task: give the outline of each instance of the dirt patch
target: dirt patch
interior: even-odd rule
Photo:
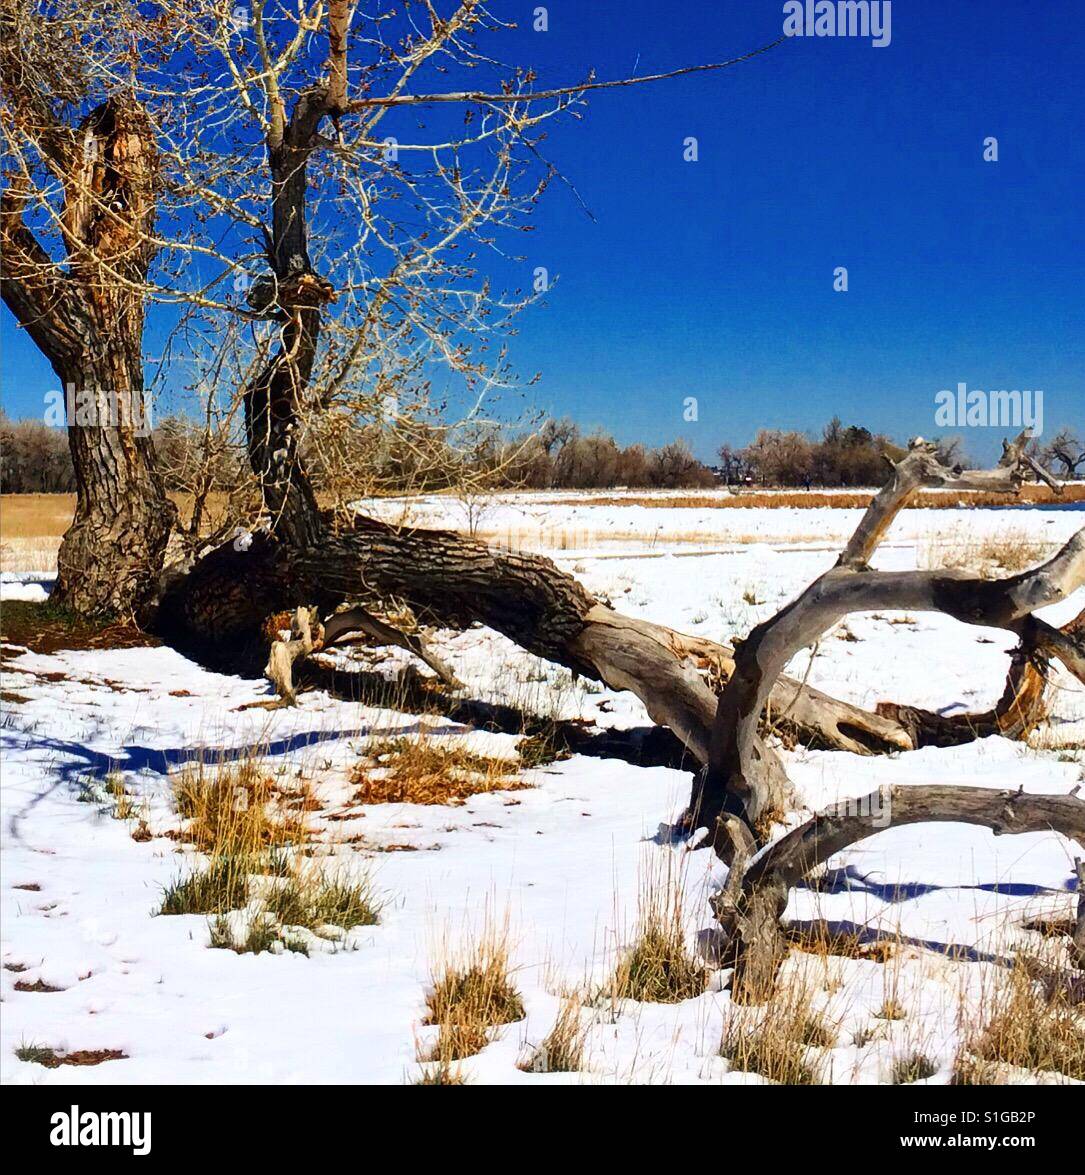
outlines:
[[[15,983],[14,990],[21,992],[54,993],[65,990],[64,988],[53,986],[44,982],[43,980],[39,979],[32,983],[22,980]]]
[[[13,691],[0,690],[0,703],[9,704],[23,704],[29,701],[29,698]]]
[[[81,618],[55,605],[22,601],[9,601],[0,608],[0,640],[42,654],[50,654],[60,650],[106,649],[159,646],[161,641],[143,632],[130,622],[105,621],[98,623]]]
[[[77,1050],[65,1053],[59,1053],[49,1048],[29,1048],[17,1050],[20,1059],[39,1064],[52,1070],[63,1065],[82,1067],[93,1066],[112,1060],[127,1059],[127,1054],[120,1050],[112,1049],[86,1050]]]

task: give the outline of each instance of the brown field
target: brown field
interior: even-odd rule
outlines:
[[[815,490],[751,489],[725,495],[650,496],[598,496],[593,492],[589,502],[593,506],[631,506],[676,508],[725,509],[767,507],[811,509],[829,507],[842,509],[868,506],[874,491],[864,490],[827,493]],[[1085,484],[1077,483],[1066,486],[1060,497],[1044,485],[1025,485],[1015,498],[1004,494],[942,490],[922,491],[905,508],[953,509],[962,506],[1003,506],[1021,503],[1033,505],[1053,505],[1085,501]],[[548,499],[548,505],[584,505],[584,498],[571,497]]]
[[[75,494],[0,494],[0,568],[33,571],[54,571],[61,538],[71,521],[75,504]],[[829,507],[841,509],[865,507],[870,501],[871,491],[827,493],[817,491],[752,489],[724,495],[692,494],[676,496],[609,496],[592,494],[589,499],[591,506],[632,506],[701,509],[737,509],[763,507],[810,509]],[[1003,506],[1015,503],[1054,505],[1085,501],[1085,483],[1067,485],[1062,496],[1057,496],[1045,486],[1026,484],[1016,498],[991,493],[922,491],[911,504],[911,508],[953,509],[962,506]],[[720,535],[692,531],[668,537],[689,542],[720,542]],[[225,495],[209,495],[208,519],[219,519]],[[191,495],[170,494],[185,518],[191,509]],[[550,498],[552,505],[585,505],[585,497]],[[509,536],[480,531],[479,537],[501,541]],[[728,541],[743,541],[740,536]],[[566,546],[564,541],[552,545]]]
[[[35,494],[0,494],[0,568],[30,571],[50,571],[56,569],[56,560],[61,538],[71,523],[75,508],[76,494]],[[207,518],[213,522],[219,519],[226,495],[211,494],[207,504]],[[184,520],[190,516],[193,498],[187,494],[170,494]]]

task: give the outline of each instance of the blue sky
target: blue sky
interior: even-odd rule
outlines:
[[[945,387],[1043,389],[1045,430],[1085,422],[1085,219],[1081,214],[1085,169],[1080,113],[1085,44],[1081,4],[1070,0],[895,0],[891,44],[878,49],[862,38],[793,39],[754,61],[717,73],[593,95],[584,120],[552,124],[544,152],[576,186],[595,221],[561,184],[550,187],[526,243],[525,286],[537,264],[560,278],[544,303],[521,316],[511,356],[523,375],[543,374],[530,396],[538,406],[649,444],[681,436],[705,459],[725,440],[744,444],[760,426],[816,430],[833,414],[898,437],[934,433],[934,396]],[[533,65],[543,85],[578,80],[592,67],[604,79],[728,57],[773,39],[782,29],[782,3],[757,0],[697,0],[667,5],[640,0],[551,0],[547,33],[531,31],[533,3],[494,2],[522,27],[503,41],[503,59]],[[10,415],[38,415],[52,372],[4,311],[3,400]],[[968,429],[965,446],[977,457],[991,457],[1004,430]],[[848,267],[849,292],[833,292],[833,270]],[[999,162],[983,162],[983,141],[998,137]],[[699,161],[683,161],[683,140],[697,137]],[[698,421],[682,419],[686,396],[698,397]]]

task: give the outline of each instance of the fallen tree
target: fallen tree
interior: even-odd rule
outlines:
[[[935,785],[911,785],[886,788],[865,797],[841,803],[817,815],[751,857],[743,835],[735,831],[736,853],[725,889],[712,902],[726,941],[724,959],[736,967],[731,992],[740,1001],[759,1002],[771,992],[776,971],[788,951],[780,921],[791,890],[834,854],[887,828],[925,822],[961,822],[988,828],[996,835],[1055,831],[1085,846],[1085,800],[1076,794],[1044,795],[995,788]],[[1079,898],[1074,950],[1080,952],[1085,896]],[[726,817],[727,824],[737,830],[738,817]],[[1075,956],[1076,966],[1082,966],[1081,953]]]
[[[726,891],[716,907],[736,970],[735,988],[743,998],[759,999],[766,995],[787,946],[779,924],[790,888],[835,852],[883,827],[925,821],[960,821],[985,824],[998,833],[1054,829],[1085,844],[1085,802],[1075,796],[1037,796],[973,788],[903,787],[821,814],[766,848],[758,843],[757,818],[775,802],[781,788],[775,769],[766,770],[758,730],[763,706],[788,660],[851,612],[890,609],[941,612],[965,623],[1003,628],[1016,634],[1020,642],[1002,700],[993,712],[995,724],[1023,730],[1034,715],[1034,696],[1022,711],[1022,693],[1036,690],[1024,667],[1030,665],[1041,682],[1046,659],[1056,658],[1079,680],[1085,683],[1085,635],[1080,616],[1060,630],[1033,615],[1037,609],[1060,601],[1085,584],[1085,527],[1044,564],[1005,579],[986,580],[958,571],[880,572],[869,567],[871,558],[897,513],[920,485],[946,485],[1014,492],[1029,474],[1052,481],[1027,455],[1028,430],[1004,446],[1002,459],[994,470],[963,471],[942,465],[935,446],[918,439],[895,461],[887,484],[872,502],[835,565],[775,616],[756,626],[735,651],[735,670],[721,694],[713,729],[708,766],[697,776],[691,796],[689,824],[707,830],[707,841],[731,867]]]

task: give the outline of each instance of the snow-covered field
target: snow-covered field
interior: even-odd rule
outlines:
[[[580,755],[523,773],[531,789],[475,796],[459,807],[383,804],[350,809],[349,771],[369,740],[402,731],[510,756],[517,737],[466,731],[450,722],[305,693],[291,710],[246,707],[270,696],[267,682],[207,672],[166,647],[32,653],[6,647],[3,667],[2,1076],[5,1082],[400,1082],[417,1080],[435,1029],[424,1025],[430,970],[443,940],[470,936],[487,918],[508,919],[514,974],[527,1014],[461,1067],[467,1080],[529,1084],[596,1082],[758,1082],[719,1056],[721,1032],[733,1009],[718,972],[704,995],[675,1005],[601,1001],[580,1012],[589,1027],[584,1070],[560,1074],[524,1073],[516,1065],[552,1029],[564,993],[602,984],[633,932],[639,881],[667,861],[683,880],[691,941],[711,959],[712,917],[706,900],[726,874],[709,852],[671,843],[666,831],[690,794],[688,773]],[[850,923],[893,941],[891,961],[796,953],[787,967],[807,972],[816,1005],[838,1029],[821,1059],[825,1081],[884,1082],[900,1056],[920,1049],[938,1068],[931,1083],[947,1082],[965,1021],[1015,949],[1043,945],[1021,922],[1039,915],[1068,917],[1073,907],[1075,845],[1053,833],[996,838],[982,828],[931,824],[884,832],[833,859],[828,885],[793,892],[788,917]],[[771,614],[828,565],[859,517],[856,510],[737,510],[549,503],[542,497],[486,504],[475,530],[539,547],[623,611],[715,639],[730,639]],[[163,888],[185,871],[191,851],[162,834],[177,827],[169,779],[189,761],[244,753],[255,745],[277,775],[309,780],[321,807],[309,815],[320,859],[340,870],[369,875],[385,903],[380,923],[309,953],[240,954],[210,947],[206,916],[157,916]],[[818,688],[868,707],[883,699],[935,708],[975,710],[993,704],[1002,690],[1011,638],[1001,631],[966,628],[938,615],[885,614],[852,617],[791,667]],[[1066,793],[1085,780],[1085,696],[1060,669],[1052,679],[1050,720],[1027,745],[992,737],[959,748],[868,758],[799,749],[783,753],[788,770],[809,810],[889,784],[936,782]],[[477,629],[434,638],[470,696],[621,728],[649,724],[640,705],[529,656],[495,633]],[[939,551],[1001,537],[1054,545],[1082,525],[1082,510],[904,511],[878,555],[879,567],[925,566]],[[54,1070],[15,1058],[29,1044],[67,1050],[120,1050],[125,1059]],[[444,499],[410,503],[414,522],[466,526],[465,505]],[[44,599],[48,576],[6,574],[3,598]],[[94,784],[114,772],[122,776],[135,812],[116,820],[109,799]],[[1041,615],[1062,624],[1085,606],[1085,591]],[[900,1020],[873,1018],[890,997],[906,1013]],[[361,656],[393,669],[400,656],[377,650]],[[137,819],[156,835],[134,841]]]

